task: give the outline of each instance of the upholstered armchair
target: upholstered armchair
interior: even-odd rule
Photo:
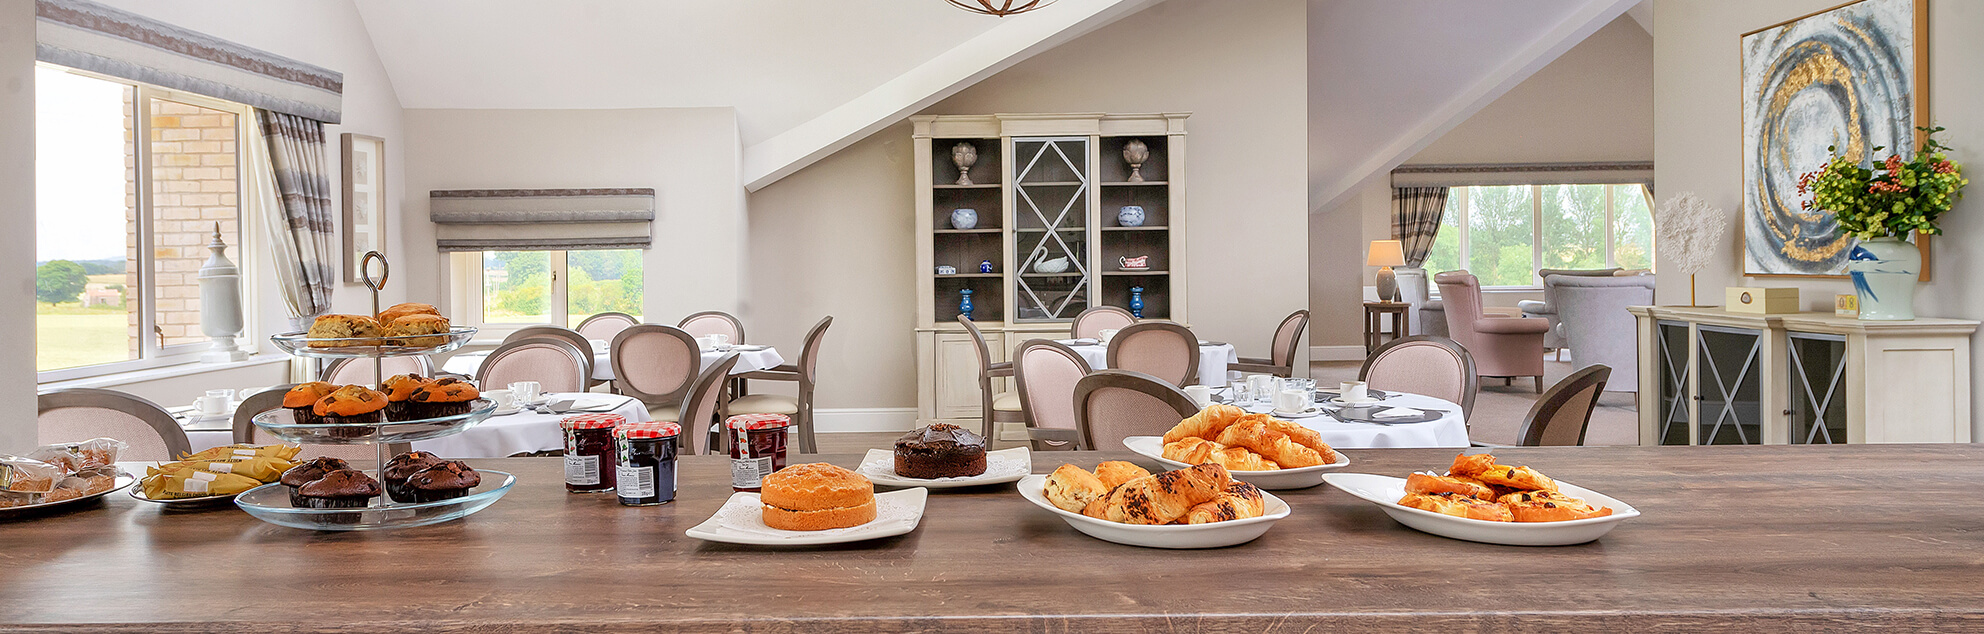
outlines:
[[[1554,276],[1609,277],[1622,269],[1614,267],[1599,269],[1538,269],[1538,276],[1543,282],[1543,297],[1542,301],[1526,300],[1518,302],[1517,307],[1524,317],[1543,318],[1549,322],[1550,328],[1545,334],[1544,347],[1551,350],[1567,347],[1556,327],[1559,322],[1556,296],[1550,280]]]
[[[1430,285],[1427,270],[1417,267],[1396,267],[1394,271],[1400,294],[1400,301],[1409,305],[1408,336],[1431,335],[1445,337],[1447,333],[1443,308],[1440,302],[1430,297]]]
[[[1626,311],[1627,307],[1652,305],[1654,301],[1655,277],[1650,275],[1611,277],[1556,276],[1552,278],[1556,287],[1557,329],[1570,351],[1573,363],[1579,367],[1602,365],[1612,368],[1608,388],[1617,391],[1637,391],[1637,355],[1635,318]]]
[[[1513,377],[1534,377],[1536,392],[1542,393],[1543,357],[1543,336],[1549,325],[1545,319],[1498,316],[1483,311],[1479,282],[1476,277],[1464,271],[1438,273],[1434,279],[1440,288],[1451,338],[1462,345],[1474,358],[1479,376],[1509,379]]]

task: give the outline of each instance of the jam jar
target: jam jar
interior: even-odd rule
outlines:
[[[671,422],[626,424],[616,427],[614,433],[617,440],[618,464],[615,478],[617,495],[621,504],[631,506],[644,506],[666,504],[674,500],[676,489],[677,440],[681,432],[681,426]]]
[[[786,437],[791,420],[784,414],[742,414],[729,417],[725,422],[725,433],[729,436],[734,491],[755,492],[760,491],[762,478],[786,467],[787,462]]]
[[[568,491],[573,493],[611,491],[615,488],[616,447],[613,432],[615,427],[625,422],[624,416],[610,412],[568,416],[562,419],[561,426],[565,435],[565,478]]]

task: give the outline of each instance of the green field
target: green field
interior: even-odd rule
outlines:
[[[36,369],[41,371],[128,360],[129,356],[126,314],[121,310],[82,309],[68,306],[51,309],[45,303],[38,309],[36,334],[37,344]]]

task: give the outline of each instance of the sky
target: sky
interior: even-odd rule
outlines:
[[[87,260],[125,257],[123,85],[39,66],[36,72],[36,138],[37,262],[54,259]]]

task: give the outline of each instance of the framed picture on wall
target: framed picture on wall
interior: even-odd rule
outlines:
[[[1743,274],[1755,276],[1842,276],[1855,239],[1841,232],[1831,212],[1804,208],[1809,195],[1798,190],[1800,176],[1824,167],[1835,147],[1845,156],[1867,163],[1889,153],[1912,154],[1919,141],[1917,126],[1927,124],[1927,0],[1860,0],[1745,34],[1741,38],[1743,102]],[[1927,242],[1917,236],[1926,260]]]
[[[386,211],[386,195],[384,141],[378,137],[346,133],[341,135],[342,145],[343,190],[343,221],[344,283],[361,284],[360,269],[363,256],[370,250],[385,253]]]

